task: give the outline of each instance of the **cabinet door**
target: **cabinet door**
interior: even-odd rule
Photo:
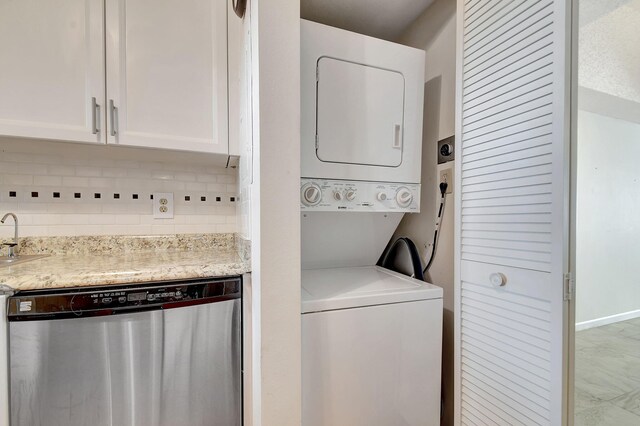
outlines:
[[[165,0],[161,2],[150,0],[106,0],[108,132],[108,143],[138,146],[228,154],[227,119],[227,31],[226,0]]]
[[[570,111],[570,0],[521,1],[500,3],[458,0],[458,56],[456,194],[456,424],[566,425],[567,334],[568,330],[565,274],[568,270],[569,249],[568,231]]]
[[[100,116],[104,105],[104,30],[103,0],[22,0],[18,1],[0,0],[0,135],[88,142],[99,142],[104,140],[100,129],[104,127]]]

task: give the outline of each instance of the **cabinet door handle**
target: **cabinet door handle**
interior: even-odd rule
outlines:
[[[96,98],[92,96],[92,134],[98,134],[100,131],[100,106],[97,102]]]
[[[118,119],[117,115],[118,113],[118,109],[114,104],[114,102],[112,98],[109,102],[110,116],[111,124],[111,128],[110,132],[111,136],[116,136],[118,132]]]

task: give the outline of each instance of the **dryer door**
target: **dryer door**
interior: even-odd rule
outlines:
[[[403,141],[404,95],[405,82],[402,73],[327,57],[321,57],[317,64],[317,87],[316,106],[317,110],[316,133],[316,154],[319,160],[324,162],[396,167],[402,163]]]

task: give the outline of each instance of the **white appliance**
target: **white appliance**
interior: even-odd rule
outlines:
[[[302,232],[302,269],[374,265],[377,261],[405,212],[419,212],[420,184],[350,181],[322,179],[302,179],[301,192]]]
[[[303,20],[301,24],[301,177],[419,184],[420,178],[424,77],[424,51]]]
[[[440,404],[442,317],[442,288],[377,267],[355,267],[303,271],[302,304],[303,426],[342,426],[439,425]]]
[[[9,297],[0,294],[0,301],[7,302],[0,309],[5,328],[0,334],[8,342],[9,422],[0,417],[0,426],[125,426],[211,426],[242,426],[241,277],[222,277],[108,286],[19,291]],[[0,410],[6,409],[5,401],[0,401]],[[6,384],[4,377],[0,377],[0,384]]]
[[[301,20],[301,148],[302,256],[303,268],[374,265],[405,212],[419,212],[424,72],[424,51],[380,40],[308,21]],[[345,212],[361,212],[355,216],[333,214]]]
[[[442,288],[374,266],[404,214],[419,211],[424,68],[424,52],[411,48],[302,20],[301,29],[301,200],[302,230],[303,426],[439,425],[442,321]]]

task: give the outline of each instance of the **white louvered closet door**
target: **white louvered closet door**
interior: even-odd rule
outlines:
[[[460,157],[457,166],[457,257],[456,261],[457,345],[457,425],[562,425],[565,421],[565,326],[564,275],[568,267],[569,86],[570,0],[458,0],[458,84],[457,125]]]

